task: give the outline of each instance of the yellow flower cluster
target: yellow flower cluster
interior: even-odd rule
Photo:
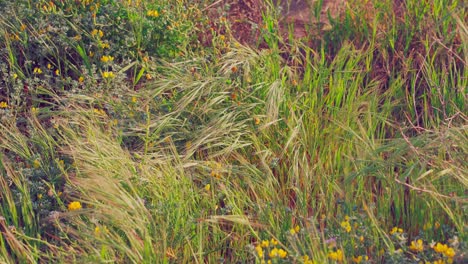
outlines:
[[[363,257],[361,254],[360,256],[354,257],[352,257],[352,262],[355,263],[361,263],[363,260],[368,261],[369,257],[366,255]]]
[[[401,233],[399,234],[403,233],[403,229],[402,228],[394,227],[393,227],[391,231],[390,230],[389,234],[392,235],[396,233]]]
[[[277,258],[284,259],[286,258],[288,254],[286,250],[276,247],[277,246],[279,242],[273,238],[270,240],[264,240],[259,244],[255,247],[255,252],[256,250],[257,255],[262,261],[263,263],[263,259],[265,256],[265,249],[268,253],[268,257],[271,259],[267,262],[270,263],[272,259]]]
[[[424,249],[423,241],[420,239],[416,240],[418,241],[412,241],[409,247],[410,250],[414,252],[422,252]]]
[[[114,59],[115,58],[111,56],[107,56],[105,55],[101,57],[101,61],[105,63],[110,62],[112,62]]]
[[[292,235],[296,235],[298,232],[299,234],[300,228],[297,224],[294,228],[290,229],[291,236]]]
[[[107,79],[115,77],[114,73],[112,72],[104,71],[106,72],[102,72],[102,77],[106,79]]]
[[[433,248],[435,252],[444,254],[446,256],[450,259],[452,259],[455,255],[455,250],[447,245],[445,244],[437,243]]]
[[[316,262],[310,259],[308,255],[305,255],[301,258],[303,259],[303,263],[306,264],[316,264]]]
[[[1,102],[0,103],[0,108],[7,108],[8,107],[8,103],[3,101]]]
[[[155,18],[159,16],[159,12],[156,10],[148,10],[147,12],[147,16],[151,17],[155,17]]]
[[[338,262],[342,262],[344,258],[344,256],[342,250],[338,249],[338,250],[327,253],[329,254],[327,255],[330,260],[333,260]]]
[[[81,203],[78,201],[74,201],[70,203],[69,202],[68,209],[70,211],[72,211],[81,209],[82,207]]]
[[[40,68],[36,67],[35,69],[34,67],[33,73],[38,75],[41,74],[42,74],[42,70]]]
[[[270,251],[269,256],[271,258],[282,258],[282,259],[286,258],[287,254],[287,252],[285,250],[281,249],[279,249],[275,247],[276,248],[274,248]]]
[[[217,162],[215,162],[211,164],[211,170],[212,168],[210,175],[213,177],[217,178],[221,178],[222,172],[222,164]]]
[[[342,222],[341,223],[341,227],[348,233],[350,232],[352,228],[351,227],[350,223],[349,222],[349,216],[346,216],[344,221]]]
[[[102,30],[94,29],[91,33],[92,36],[99,36],[101,39],[104,35],[104,32]]]

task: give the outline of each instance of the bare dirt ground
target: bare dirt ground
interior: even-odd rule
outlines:
[[[344,9],[346,0],[324,0],[320,12],[320,18],[317,20],[318,15],[314,10],[318,0],[277,0],[276,5],[280,11],[280,19],[279,17],[281,35],[285,37],[289,36],[288,27],[293,25],[294,30],[293,34],[295,38],[307,37],[312,25],[321,30],[325,30],[330,26],[328,20],[328,15],[335,18],[341,15]],[[252,45],[259,44],[259,36],[260,30],[264,23],[263,22],[262,14],[267,8],[265,1],[261,0],[221,0],[209,7],[208,13],[210,17],[219,17],[223,15],[218,10],[226,10],[226,15],[231,25],[233,37],[242,43]]]

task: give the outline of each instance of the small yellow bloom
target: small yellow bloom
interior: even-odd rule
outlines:
[[[394,226],[390,232],[389,231],[390,235],[392,235],[396,233],[403,233],[403,229],[401,228],[395,227]]]
[[[37,168],[41,167],[39,166],[41,165],[39,160],[37,159],[36,158],[33,162],[33,167],[37,169]]]
[[[35,74],[39,74],[37,75],[42,74],[42,70],[40,68],[36,67],[35,69],[34,67],[33,73]]]
[[[449,247],[449,248],[446,249],[444,253],[448,258],[453,258],[455,255],[455,251],[454,249]]]
[[[283,259],[287,257],[287,251],[286,251],[282,249],[278,249],[278,257]]]
[[[412,241],[409,247],[410,250],[414,252],[422,252],[424,250],[423,241],[420,239],[416,240],[418,241]]]
[[[440,228],[440,223],[438,222],[437,221],[434,225],[434,229],[436,230]]]
[[[352,229],[350,224],[348,220],[344,220],[346,221],[341,222],[341,226],[344,230],[345,228],[345,230],[348,234],[351,230]]]
[[[364,241],[364,236],[360,236],[359,239],[359,240],[362,244]]]
[[[279,242],[275,239],[273,237],[270,241],[271,244],[275,246],[276,244],[277,246]]]
[[[159,16],[159,12],[156,10],[148,10],[147,12],[147,16],[151,17],[155,17],[155,18]]]
[[[278,257],[279,253],[278,252],[278,248],[274,247],[276,248],[274,248],[270,251],[269,256],[270,258],[274,258]]]
[[[335,261],[342,262],[344,258],[343,253],[339,248],[337,251],[333,251],[328,253],[328,258]]]
[[[102,77],[108,79],[106,78],[111,78],[115,77],[115,76],[113,72],[104,71],[106,72],[102,72]]]
[[[436,260],[432,263],[435,264],[445,264],[445,263],[441,258],[440,260]]]
[[[94,29],[91,33],[92,36],[99,36],[101,39],[104,35],[104,34],[102,30],[100,30]]]
[[[69,202],[68,209],[68,210],[72,211],[81,209],[82,207],[81,203],[78,201],[74,201],[70,203]]]
[[[43,194],[38,194],[37,197],[40,201],[41,198],[42,200]]]
[[[291,235],[295,235],[295,234],[299,233],[300,229],[300,228],[297,224],[294,228],[290,229],[290,231]]]
[[[258,256],[260,257],[258,258],[263,258],[264,254],[262,247],[259,245],[258,244],[255,248],[256,251]]]
[[[211,186],[212,185],[208,184],[207,185],[206,184],[204,188],[206,191],[210,191]]]
[[[82,76],[80,76],[78,80],[79,83],[83,83],[84,81],[84,77]]]
[[[100,48],[105,49],[109,49],[110,47],[111,46],[107,43],[100,43],[99,46]]]
[[[0,103],[0,108],[8,108],[8,103],[3,101],[1,102]]]
[[[19,76],[15,73],[11,76],[13,76],[13,79],[17,79],[18,77]]]
[[[438,242],[433,248],[434,251],[438,253],[445,253],[449,248],[446,244],[442,244]]]
[[[254,123],[255,125],[259,125],[260,123],[260,119],[257,117],[252,118],[254,119]]]
[[[362,255],[357,257],[352,257],[353,264],[354,263],[361,263],[363,259]]]
[[[110,62],[112,62],[114,59],[115,58],[111,56],[107,56],[105,55],[101,57],[101,61],[105,63]]]
[[[261,245],[261,247],[265,248],[269,247],[269,241],[267,240],[263,240],[260,245]]]
[[[49,62],[47,65],[48,70],[49,69],[53,68],[52,67],[52,66]]]
[[[132,103],[136,103],[137,101],[137,97],[133,96],[132,97],[131,99]]]
[[[145,76],[147,80],[151,80],[152,79],[152,75],[148,73],[145,75]]]
[[[55,72],[56,76],[59,76],[60,74],[60,72],[58,68]]]

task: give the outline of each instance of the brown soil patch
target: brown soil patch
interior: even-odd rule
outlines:
[[[293,34],[295,38],[300,38],[305,37],[310,33],[311,27],[320,30],[325,30],[330,26],[328,20],[328,15],[335,18],[341,15],[344,9],[346,0],[324,0],[320,12],[320,19],[316,19],[316,15],[313,9],[319,0],[277,0],[276,5],[281,10],[280,19],[280,33],[285,39],[289,35],[288,28],[292,24],[294,29]],[[262,42],[259,39],[260,31],[264,24],[262,18],[262,14],[266,7],[264,0],[221,0],[214,3],[204,10],[213,22],[220,17],[226,16],[230,23],[233,37],[241,43],[249,45],[258,45]],[[224,34],[224,29],[220,28],[214,27],[218,33]],[[211,36],[204,36],[204,43],[210,42]],[[224,14],[219,10],[227,10]]]

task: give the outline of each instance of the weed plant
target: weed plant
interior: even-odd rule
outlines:
[[[305,39],[281,38],[279,13],[274,2],[265,1],[260,47],[247,47],[232,38],[227,17],[204,17],[208,6],[229,9],[216,1],[92,1],[0,1],[0,113],[0,263],[62,262],[67,263],[376,263],[465,263],[467,259],[467,136],[466,95],[468,84],[468,29],[466,25],[466,3],[454,0],[422,1],[349,1],[344,11],[336,19],[329,16],[330,28],[313,25]],[[196,36],[211,31],[213,43],[201,46]],[[319,16],[322,1],[316,2],[311,15]],[[223,25],[223,34],[207,28],[213,24]]]

